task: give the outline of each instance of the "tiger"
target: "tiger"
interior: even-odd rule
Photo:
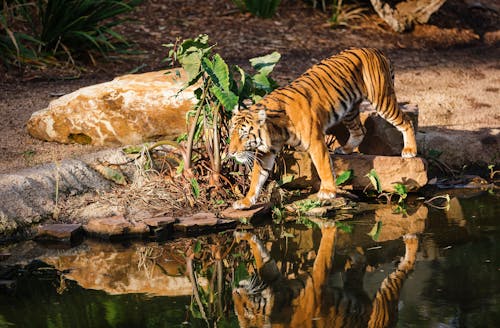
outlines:
[[[228,153],[228,157],[248,166],[253,164],[249,189],[245,197],[233,203],[235,209],[247,209],[255,204],[262,187],[272,170],[277,153],[286,145],[307,151],[311,158],[321,181],[318,198],[326,200],[336,197],[336,188],[333,167],[325,139],[325,135],[328,129],[342,121],[349,131],[349,137],[346,143],[334,151],[339,154],[351,154],[359,145],[365,136],[365,130],[360,121],[359,114],[359,105],[364,100],[368,100],[376,110],[378,114],[402,132],[404,145],[401,155],[405,158],[416,157],[417,149],[413,124],[399,108],[394,88],[394,76],[392,64],[378,49],[364,48],[352,48],[319,62],[286,86],[276,89],[248,108],[235,108],[230,123]]]
[[[395,270],[383,280],[372,300],[363,289],[363,276],[366,266],[363,253],[360,261],[355,255],[348,260],[345,267],[344,287],[336,287],[329,285],[329,275],[332,270],[336,231],[335,227],[322,228],[322,235],[317,256],[314,261],[311,273],[294,279],[286,279],[281,273],[276,263],[260,240],[254,234],[246,232],[235,232],[236,241],[247,241],[255,260],[257,273],[248,279],[241,280],[232,293],[234,308],[240,327],[245,328],[256,327],[392,327],[396,325],[400,291],[405,280],[414,268],[419,243],[416,234],[408,234],[403,237],[405,245],[405,254]]]

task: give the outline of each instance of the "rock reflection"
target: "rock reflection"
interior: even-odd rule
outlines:
[[[326,221],[319,223],[322,234],[318,250],[311,269],[291,279],[283,275],[275,260],[271,256],[264,244],[255,234],[247,232],[235,232],[236,240],[246,240],[255,259],[256,273],[249,279],[240,281],[238,287],[233,290],[234,307],[241,327],[387,327],[393,326],[396,322],[399,296],[403,283],[414,267],[418,245],[418,240],[415,234],[404,234],[405,254],[396,269],[383,280],[374,298],[370,299],[363,287],[363,278],[366,267],[366,258],[362,248],[353,248],[344,264],[343,287],[333,286],[330,282],[333,271],[334,256],[338,230],[334,223]]]
[[[137,244],[130,247],[124,247],[117,245],[87,240],[85,250],[74,254],[43,257],[42,260],[64,274],[64,278],[76,281],[80,286],[86,289],[101,290],[111,295],[134,293],[144,293],[153,296],[171,296],[190,295],[192,290],[189,279],[180,273],[181,267],[178,261],[173,260],[163,248],[155,244]],[[202,279],[201,284],[205,283]]]

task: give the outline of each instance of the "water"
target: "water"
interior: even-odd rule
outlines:
[[[380,303],[386,306],[385,315],[399,327],[497,327],[500,320],[500,256],[498,250],[500,239],[500,215],[499,196],[485,193],[478,196],[453,198],[449,210],[439,210],[423,206],[408,209],[407,215],[393,214],[391,208],[381,207],[346,220],[336,228],[319,220],[320,229],[311,223],[261,226],[251,231],[238,234],[239,239],[248,239],[256,246],[253,253],[247,241],[234,242],[233,231],[199,238],[159,243],[110,244],[89,240],[73,249],[47,249],[30,241],[0,249],[0,253],[11,253],[11,257],[0,264],[0,327],[204,327],[209,326],[237,327],[239,320],[235,313],[232,292],[237,288],[236,281],[248,281],[262,255],[267,274],[261,274],[261,280],[277,279],[273,286],[281,285],[273,292],[275,304],[280,302],[280,292],[287,295],[280,306],[264,320],[287,322],[298,327],[326,325],[360,327],[366,326],[378,291],[385,282],[392,288],[391,299]],[[204,312],[199,309],[188,274],[190,267],[201,287],[197,293]],[[267,295],[263,285],[256,281],[254,288],[260,296]],[[288,306],[286,301],[295,298],[296,308]],[[344,325],[335,325],[340,318],[344,319]],[[243,294],[246,288],[238,288]]]

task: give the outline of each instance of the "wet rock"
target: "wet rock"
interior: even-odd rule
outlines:
[[[83,236],[83,229],[81,224],[48,224],[40,227],[37,232],[35,239],[39,241],[58,242],[76,242],[78,238],[81,240]]]
[[[427,165],[425,160],[421,158],[408,158],[368,155],[352,154],[350,155],[332,155],[332,160],[334,165],[334,169],[337,174],[347,170],[353,170],[354,178],[342,187],[346,189],[363,190],[367,187],[372,188],[369,178],[366,175],[373,169],[375,170],[380,179],[382,190],[392,192],[394,191],[394,184],[400,183],[406,186],[409,191],[416,191],[427,183]],[[294,180],[284,186],[288,188],[318,188],[320,181],[315,168],[308,154],[304,152],[293,152],[284,155],[285,168],[281,171],[294,176]]]
[[[166,238],[172,233],[174,229],[174,225],[177,220],[175,218],[166,216],[156,217],[144,219],[143,221],[149,228],[153,238]]]
[[[403,148],[403,138],[401,133],[395,127],[379,116],[373,107],[367,102],[363,102],[360,107],[360,119],[366,130],[366,135],[359,147],[359,152],[365,154],[372,155],[399,156]],[[347,128],[341,123],[332,128],[329,132],[335,136],[336,140],[329,148],[334,149],[344,144],[347,140],[349,136]],[[417,105],[411,104],[400,104],[400,108],[408,119],[412,120],[415,131],[418,131],[418,109]]]
[[[156,228],[169,226],[173,225],[176,221],[176,219],[172,217],[164,216],[160,217],[155,217],[142,220],[145,224],[151,227]]]
[[[212,231],[218,231],[230,229],[235,228],[237,224],[237,221],[228,219],[217,218],[213,213],[206,213],[199,213],[189,216],[179,217],[178,222],[174,224],[174,230],[188,235],[192,235],[204,233]]]
[[[313,196],[305,200],[299,200],[285,206],[285,209],[289,216],[301,216],[303,215],[311,217],[332,217],[336,215],[339,210],[344,209],[352,209],[355,205],[350,203],[348,200],[342,197],[338,197],[329,201],[324,201],[320,204],[314,203],[308,207],[307,202],[311,203],[312,202],[321,202]]]
[[[241,221],[243,219],[249,222],[256,223],[257,220],[262,220],[266,218],[271,218],[272,207],[272,203],[260,203],[255,205],[248,209],[235,209],[231,207],[226,209],[220,213],[221,217],[228,219]]]
[[[127,220],[121,215],[116,216],[105,218],[93,219],[88,222],[84,227],[85,231],[91,235],[98,236],[103,238],[124,237],[128,237],[139,236],[144,235],[149,233],[149,228],[145,223],[141,222],[131,222]]]
[[[55,141],[63,143],[76,143],[100,145],[121,144],[136,144],[157,136],[174,137],[185,131],[185,113],[190,109],[196,100],[193,92],[196,85],[179,92],[186,81],[186,75],[182,69],[173,69],[168,71],[159,71],[118,77],[111,81],[83,88],[52,101],[47,108],[33,113],[27,124],[28,132],[34,137],[48,141]]]

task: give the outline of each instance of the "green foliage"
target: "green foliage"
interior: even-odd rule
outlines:
[[[278,85],[269,76],[280,57],[279,53],[251,59],[251,65],[257,72],[252,76],[238,66],[230,67],[219,54],[212,51],[215,45],[211,44],[207,35],[200,35],[196,38],[179,41],[165,45],[169,50],[167,60],[179,63],[186,72],[188,80],[184,88],[199,83],[199,87],[194,92],[198,100],[194,108],[189,114],[189,121],[193,123],[185,141],[184,164],[184,170],[189,174],[193,173],[193,150],[200,141],[204,142],[204,147],[208,152],[210,163],[211,185],[218,187],[221,170],[222,150],[228,141],[228,127],[229,119],[234,108],[244,105],[244,100],[251,99],[255,102]]]
[[[407,198],[407,189],[405,185],[400,183],[397,183],[393,185],[396,193],[400,196],[400,200],[397,202],[402,202],[403,200]]]
[[[346,233],[347,233],[351,234],[353,231],[353,227],[351,224],[339,221],[336,221],[335,224],[336,227],[340,230]]]
[[[313,209],[321,206],[321,201],[319,200],[306,199],[304,200],[296,203],[296,204],[298,207],[299,213],[305,213]]]
[[[379,178],[378,175],[374,169],[372,169],[367,175],[366,173],[366,177],[368,177],[374,189],[379,193],[381,193],[382,192],[381,183]]]
[[[357,5],[347,5],[343,4],[343,0],[334,0],[332,6],[333,10],[332,11],[332,15],[329,21],[332,27],[349,26],[351,21],[366,18],[365,12],[365,8],[363,8]]]
[[[4,3],[0,8],[0,53],[7,63],[21,65],[26,64],[43,65],[48,63],[57,64],[57,58],[67,57],[72,62],[74,57],[85,53],[98,52],[103,55],[127,48],[129,45],[125,38],[113,29],[127,20],[120,15],[131,12],[143,0],[41,0],[34,2],[28,2],[24,0],[15,0]]]
[[[353,176],[353,170],[352,170],[343,171],[343,172],[337,176],[336,181],[336,185],[338,186],[350,180]]]
[[[249,11],[252,15],[263,18],[271,18],[275,14],[278,7],[281,1],[279,0],[232,0],[234,4],[238,7],[240,11],[244,12]]]
[[[377,221],[379,222],[376,222],[368,234],[374,241],[378,241],[380,233],[381,233],[382,225],[382,221]]]

